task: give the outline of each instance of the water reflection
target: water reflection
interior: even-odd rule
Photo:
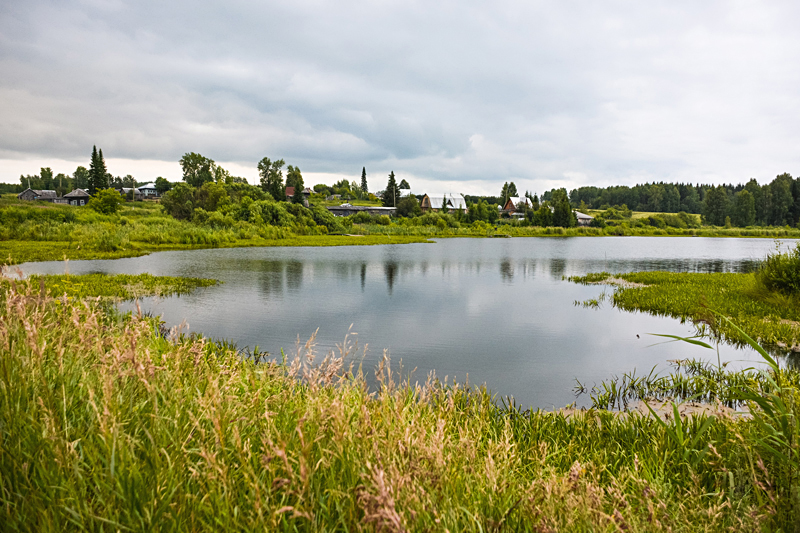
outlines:
[[[555,279],[561,279],[564,275],[567,269],[567,261],[562,258],[554,258],[550,260],[549,268],[551,277]]]
[[[384,262],[384,273],[388,289],[388,293],[391,297],[393,290],[395,279],[398,269],[398,264],[394,261],[389,260]]]
[[[499,268],[502,280],[504,282],[510,283],[513,282],[514,274],[514,268],[513,264],[510,259],[506,257],[500,261],[500,268]]]
[[[287,286],[290,291],[297,291],[302,287],[303,277],[304,263],[296,260],[286,262],[286,266],[285,266]]]
[[[272,296],[283,297],[284,281],[284,261],[270,261],[268,260],[259,262],[260,280],[260,286],[264,297],[268,299]]]
[[[362,294],[364,292],[365,286],[367,267],[367,266],[366,262],[362,262],[360,269],[360,278]]]

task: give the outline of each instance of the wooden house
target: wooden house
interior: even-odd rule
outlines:
[[[518,218],[524,216],[523,212],[520,208],[521,204],[526,206],[530,209],[532,209],[533,205],[531,201],[528,197],[509,197],[501,209],[501,213],[509,216]]]
[[[29,188],[17,195],[19,200],[33,201],[38,200],[53,202],[57,197],[56,191],[50,190],[34,190]]]
[[[81,189],[76,189],[62,197],[69,200],[69,205],[78,206],[82,206],[87,204],[91,196],[85,190]]]

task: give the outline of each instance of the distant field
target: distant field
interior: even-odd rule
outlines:
[[[669,213],[649,212],[632,211],[632,219],[639,219],[646,218],[651,216],[667,214]],[[596,216],[605,210],[593,209],[588,209],[585,214],[592,216]],[[690,214],[690,216],[695,218],[698,223],[702,222],[699,214]]]

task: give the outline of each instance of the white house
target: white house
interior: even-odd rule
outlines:
[[[137,189],[145,198],[150,197],[159,197],[156,187],[154,183],[149,183],[144,185],[137,188]]]

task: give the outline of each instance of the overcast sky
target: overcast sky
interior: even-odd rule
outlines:
[[[0,14],[0,181],[18,182],[20,173],[37,173],[41,165],[66,174],[88,162],[93,143],[103,150],[111,173],[146,180],[159,176],[180,180],[179,158],[188,151],[198,152],[256,183],[256,162],[265,156],[299,166],[308,184],[358,178],[364,165],[373,191],[384,188],[389,170],[410,182],[415,192],[499,193],[503,181],[515,181],[519,189],[540,192],[555,186],[631,184],[644,181],[741,182],[755,176],[763,184],[781,172],[800,173],[800,2],[721,2],[421,1],[250,1],[4,0]]]

